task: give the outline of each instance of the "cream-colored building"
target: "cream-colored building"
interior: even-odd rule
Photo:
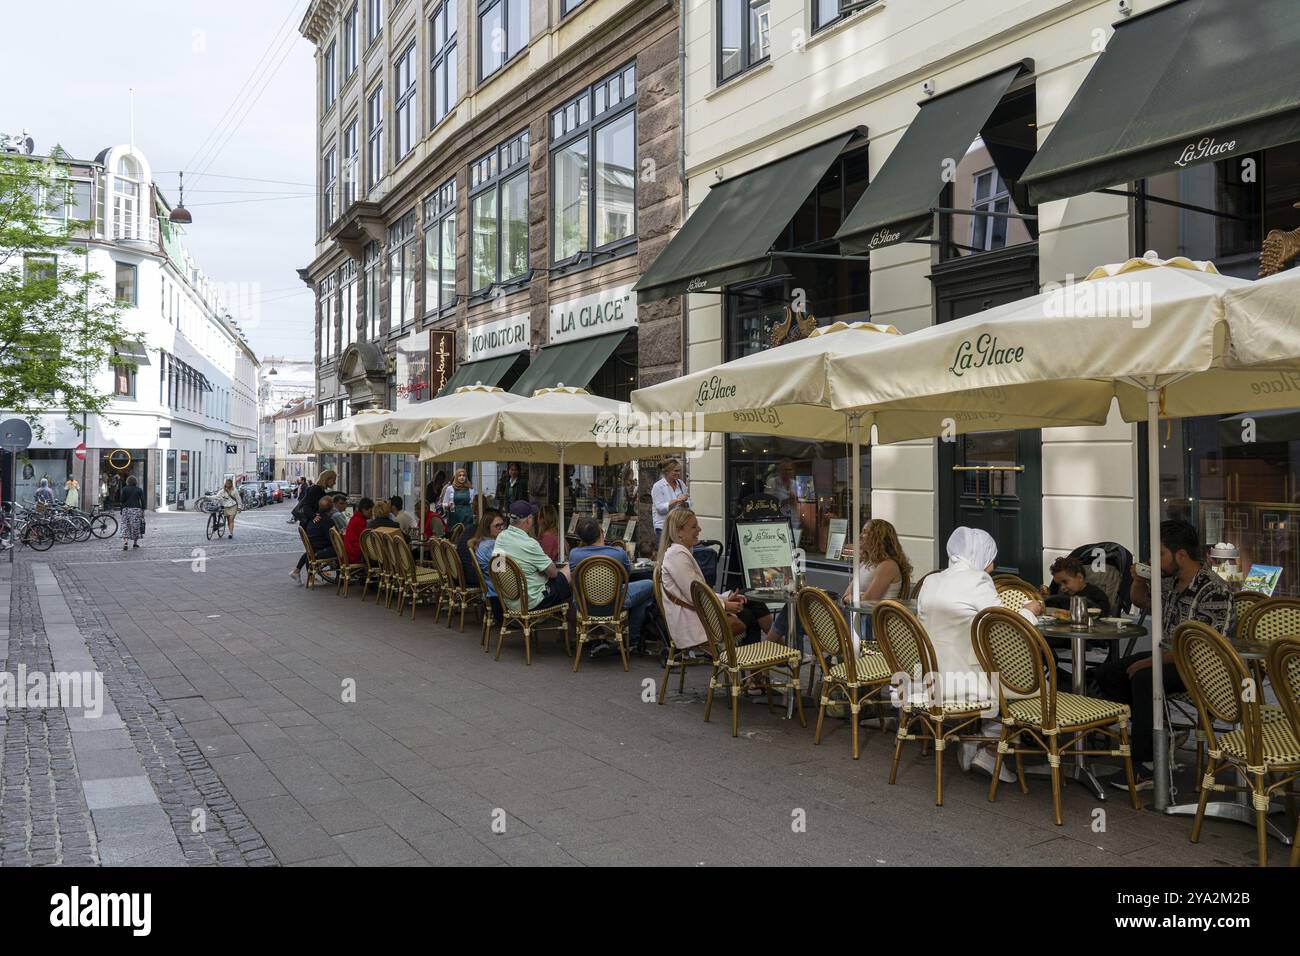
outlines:
[[[687,4],[685,81],[687,217],[683,237],[714,189],[734,200],[766,182],[765,210],[744,229],[772,232],[771,252],[746,265],[712,263],[697,241],[693,272],[664,268],[639,287],[645,299],[685,293],[690,370],[732,359],[788,336],[785,307],[806,308],[819,322],[867,318],[909,332],[1012,300],[1147,250],[1216,261],[1222,271],[1253,279],[1268,229],[1300,227],[1300,152],[1285,132],[1255,133],[1255,117],[1172,116],[1170,77],[1197,57],[1204,71],[1233,71],[1273,96],[1249,37],[1270,37],[1264,57],[1292,50],[1296,32],[1279,1],[1245,5],[1213,0],[892,0],[698,0]],[[1113,541],[1138,551],[1146,461],[1139,430],[1116,416],[1104,427],[997,433],[875,447],[864,458],[863,487],[871,490],[869,515],[893,521],[919,574],[942,564],[945,535],[957,523],[987,527],[1000,541],[1000,566],[1039,582],[1054,557],[1091,542]],[[1293,449],[1300,420],[1278,416],[1270,445],[1244,448],[1218,420],[1173,421],[1166,426],[1160,476],[1167,515],[1189,517],[1209,543],[1227,538],[1260,562],[1287,566],[1280,593],[1295,593],[1300,565]],[[807,441],[733,436],[688,468],[692,496],[707,538],[726,540],[737,507],[751,495],[776,495],[799,526],[814,578],[846,574],[847,562],[826,553],[829,520],[848,514],[848,451]],[[1141,163],[1154,144],[1132,150],[1133,165],[1032,207],[1023,176],[1062,161],[1042,152],[1072,101],[1096,98],[1105,80],[1115,103],[1150,112],[1152,130],[1171,129],[1168,158]],[[1239,145],[1210,159],[1175,137],[1185,132]],[[1061,140],[1073,142],[1096,116],[1079,106]],[[837,236],[852,213],[872,231]],[[1139,136],[1146,124],[1142,117],[1111,134]],[[1064,356],[1073,347],[1065,324],[1059,345]],[[1110,159],[1080,156],[1094,167]]]

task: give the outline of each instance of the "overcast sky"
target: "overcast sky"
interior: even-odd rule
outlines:
[[[176,170],[186,170],[186,204],[195,219],[183,238],[200,268],[214,281],[251,291],[231,304],[256,353],[308,358],[312,352],[312,296],[295,272],[313,259],[314,207],[314,61],[312,44],[296,32],[308,0],[113,0],[108,4],[86,0],[7,1],[0,38],[6,80],[0,83],[0,130],[17,133],[26,127],[42,155],[57,143],[76,158],[91,159],[106,146],[130,142],[130,89],[134,88],[135,142],[152,164],[155,180],[173,206],[178,200]]]

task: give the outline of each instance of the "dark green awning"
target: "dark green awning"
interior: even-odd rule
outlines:
[[[460,365],[440,392],[439,396],[452,394],[459,387],[480,384],[487,386],[497,386],[505,379],[516,363],[522,359],[527,353],[522,352]]]
[[[137,340],[123,340],[121,344],[113,348],[113,355],[112,364],[127,364],[139,366],[144,365],[150,365],[147,350],[144,345]]]
[[[858,134],[855,130],[712,186],[701,203],[634,286],[642,303],[760,278],[771,273],[771,247],[849,141]]]
[[[842,254],[857,255],[927,235],[933,230],[933,210],[945,184],[944,176],[963,158],[1014,80],[1033,65],[1025,61],[926,100],[881,169],[836,234]]]
[[[523,396],[531,396],[538,389],[561,385],[584,388],[590,383],[595,374],[619,346],[628,332],[624,331],[547,347],[540,350],[510,391]]]
[[[1065,198],[1202,163],[1230,158],[1300,139],[1300,9],[1295,0],[1252,0],[1246,3],[1223,0],[1181,0],[1118,23],[1112,38],[1026,171],[1025,180],[1035,203]]]

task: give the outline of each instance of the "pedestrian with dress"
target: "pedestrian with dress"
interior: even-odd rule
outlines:
[[[123,551],[129,547],[138,548],[140,539],[144,532],[143,512],[145,507],[145,492],[138,484],[137,478],[133,475],[127,478],[126,483],[121,489],[120,498],[122,525]]]
[[[467,527],[474,523],[473,504],[475,490],[470,484],[468,474],[464,467],[456,470],[454,479],[442,492],[441,506],[451,525],[460,524]]]

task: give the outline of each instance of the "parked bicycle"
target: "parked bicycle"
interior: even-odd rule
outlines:
[[[52,547],[56,540],[56,536],[47,517],[32,510],[11,502],[6,502],[0,518],[0,528],[6,541],[24,545],[38,551],[45,551]]]

